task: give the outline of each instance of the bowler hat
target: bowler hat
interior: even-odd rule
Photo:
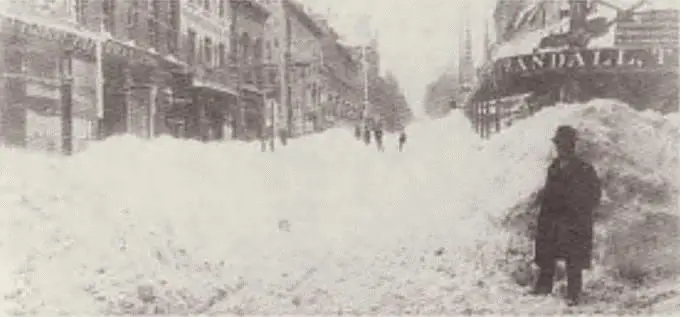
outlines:
[[[558,127],[552,140],[555,142],[560,141],[569,141],[573,142],[577,140],[577,130],[571,126],[567,125],[563,125]]]

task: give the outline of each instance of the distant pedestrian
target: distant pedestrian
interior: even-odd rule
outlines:
[[[286,146],[287,144],[288,134],[287,130],[283,129],[280,129],[279,131],[279,135],[280,141],[283,146]]]
[[[355,137],[357,140],[361,140],[362,139],[361,130],[360,126],[357,125],[355,128],[354,135],[355,133]]]
[[[371,142],[371,131],[369,127],[367,125],[364,130],[364,141],[366,145],[369,145]]]
[[[384,151],[383,144],[383,131],[381,127],[379,126],[375,129],[374,133],[377,147],[380,152]]]
[[[546,295],[552,292],[556,260],[561,259],[566,260],[567,274],[567,298],[569,306],[577,305],[582,287],[582,271],[591,267],[593,243],[593,213],[601,201],[601,183],[592,165],[577,157],[575,151],[577,132],[572,126],[559,126],[553,139],[559,156],[551,163],[548,169],[546,182],[539,200],[540,205],[535,242],[535,263],[540,267],[540,276],[531,294]]]
[[[400,135],[399,136],[398,143],[399,141],[399,151],[402,152],[403,150],[403,148],[406,143],[407,139],[407,135],[406,135],[405,131],[401,131]]]

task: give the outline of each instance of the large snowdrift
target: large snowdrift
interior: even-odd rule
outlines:
[[[537,272],[531,264],[533,254],[532,243],[537,207],[534,202],[544,181],[546,167],[554,154],[548,139],[559,124],[567,123],[575,126],[583,133],[579,150],[584,158],[594,164],[604,184],[603,204],[596,212],[596,235],[595,266],[586,287],[591,289],[591,302],[600,302],[594,306],[601,310],[604,302],[616,302],[618,310],[652,308],[654,302],[676,294],[673,285],[677,285],[680,269],[680,240],[676,233],[680,227],[678,220],[678,186],[679,172],[678,155],[680,135],[676,124],[656,113],[640,113],[614,101],[596,100],[585,106],[562,105],[541,112],[533,118],[523,121],[506,133],[491,140],[484,149],[488,168],[476,187],[484,186],[490,195],[484,195],[476,202],[481,216],[491,220],[488,234],[494,241],[484,240],[479,245],[486,257],[494,259],[498,272],[508,272],[518,284],[529,284]],[[639,288],[646,289],[639,293],[632,291]],[[506,234],[492,234],[500,231]],[[499,161],[503,164],[492,164]]]
[[[525,207],[542,184],[543,173],[551,154],[549,139],[556,124],[570,121],[584,130],[585,157],[594,162],[607,187],[607,201],[599,212],[597,264],[586,285],[592,292],[592,303],[580,309],[610,310],[645,308],[650,300],[635,295],[634,286],[654,290],[660,296],[673,296],[659,280],[675,282],[677,241],[667,234],[672,221],[677,221],[677,159],[678,129],[654,114],[641,114],[610,101],[597,101],[585,106],[562,106],[546,110],[486,142],[479,141],[460,112],[439,120],[410,126],[406,152],[396,152],[396,135],[387,135],[385,154],[354,139],[352,131],[339,129],[297,140],[273,153],[261,153],[257,143],[207,144],[163,138],[152,142],[123,137],[103,142],[71,158],[0,149],[0,203],[3,207],[0,241],[2,264],[0,291],[6,296],[1,308],[10,313],[188,313],[211,312],[252,313],[394,313],[565,312],[556,299],[524,298],[520,284],[530,278],[528,225],[533,211]],[[648,237],[664,243],[645,248]],[[665,301],[663,308],[672,311],[673,305]],[[640,224],[651,230],[635,230]]]

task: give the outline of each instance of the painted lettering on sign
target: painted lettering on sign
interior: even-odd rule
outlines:
[[[613,49],[615,48],[540,53],[536,54],[515,56],[502,59],[496,62],[494,66],[495,73],[502,76],[521,75],[548,70],[571,69],[594,69],[592,70],[611,68],[639,69],[670,68],[678,66],[677,56],[678,48],[657,47],[652,49]]]
[[[87,54],[93,54],[96,44],[94,39],[84,37],[77,34],[61,30],[46,25],[24,21],[17,19],[5,17],[2,21],[2,23],[14,28],[17,33],[25,36],[34,37],[53,42],[56,42],[65,47],[70,47],[75,50]]]

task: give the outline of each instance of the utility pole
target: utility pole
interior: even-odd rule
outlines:
[[[282,10],[284,10],[284,17],[283,26],[285,31],[284,36],[285,42],[280,44],[285,46],[284,49],[284,74],[286,85],[284,88],[285,92],[285,106],[287,113],[287,123],[288,132],[285,138],[287,139],[292,136],[293,130],[293,111],[291,99],[291,95],[289,89],[288,80],[290,75],[288,69],[291,57],[291,38],[292,26],[290,20],[286,11],[286,6],[287,5],[282,5]],[[282,3],[285,4],[286,0],[282,0]]]
[[[95,80],[96,92],[96,116],[97,120],[95,125],[96,129],[96,134],[95,139],[103,139],[104,135],[104,86],[103,63],[103,36],[104,28],[103,19],[100,17],[99,29],[99,33],[96,40],[95,53],[95,58],[96,76]]]
[[[365,129],[368,122],[369,106],[368,77],[368,62],[366,57],[367,51],[366,43],[363,43],[361,47],[362,62],[363,68],[363,85],[364,91],[363,101],[364,107],[362,115],[363,123]]]
[[[63,50],[60,65],[60,73],[61,115],[61,124],[62,150],[63,154],[68,156],[72,154],[73,148],[73,142],[72,137],[73,133],[72,120],[72,110],[73,106],[72,89],[73,84],[72,69],[73,46],[68,43],[68,46]]]
[[[291,48],[287,45],[289,36],[288,19],[285,7],[282,5],[280,9],[280,18],[281,24],[278,30],[279,43],[282,43],[279,47],[279,63],[278,68],[279,76],[279,93],[280,97],[278,106],[283,109],[287,109],[291,106],[289,105],[288,84],[288,66],[290,55],[289,48]],[[277,112],[276,110],[272,109],[272,127],[273,131],[272,136],[272,151],[274,148],[275,138],[278,127],[276,118]],[[283,136],[285,139],[287,136]]]
[[[231,43],[231,58],[230,65],[236,68],[237,75],[236,92],[236,114],[238,114],[238,118],[234,118],[234,112],[232,112],[233,125],[232,130],[232,137],[238,138],[241,137],[241,133],[243,120],[243,111],[241,93],[241,84],[242,80],[241,69],[241,59],[239,58],[238,45],[239,39],[237,29],[238,9],[240,1],[238,0],[230,0],[231,13],[230,36],[232,38]]]

